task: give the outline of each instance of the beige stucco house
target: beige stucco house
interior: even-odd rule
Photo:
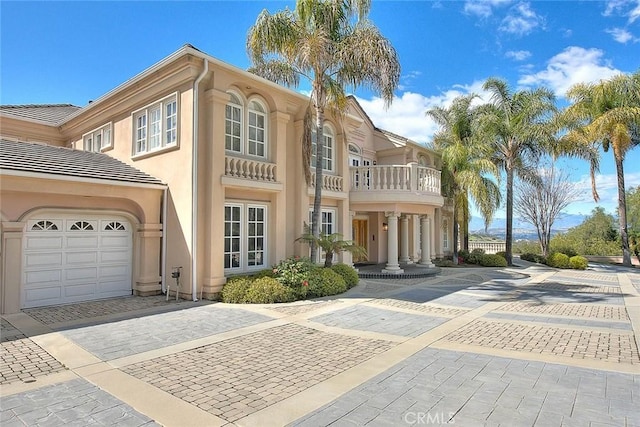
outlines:
[[[295,241],[309,221],[315,188],[304,180],[301,143],[303,120],[309,98],[220,61],[188,45],[84,107],[65,105],[0,106],[0,129],[1,301],[3,314],[25,308],[132,294],[142,295],[157,294],[176,284],[170,274],[181,266],[180,296],[195,299],[216,296],[229,276],[264,269],[291,255],[308,255],[308,247]],[[368,259],[352,260],[349,254],[341,254],[338,261],[382,263],[387,273],[402,272],[402,264],[413,262],[428,268],[432,259],[448,253],[451,213],[440,193],[440,158],[426,147],[376,127],[353,97],[348,113],[340,122],[329,116],[326,123],[323,183],[322,224],[326,233],[340,233],[368,248]]]

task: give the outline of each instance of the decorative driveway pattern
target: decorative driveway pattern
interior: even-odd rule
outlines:
[[[406,337],[415,337],[447,321],[449,319],[438,317],[433,317],[420,314],[412,314],[382,309],[369,306],[358,305],[358,306],[343,309],[319,316],[313,317],[309,320],[320,323],[328,326],[372,332],[382,333]]]
[[[149,427],[158,425],[146,416],[137,412],[133,408],[86,381],[81,379],[76,379],[59,384],[42,388],[34,391],[17,394],[2,399],[0,413],[0,424],[4,427],[45,426],[74,426],[81,427],[93,425],[98,426],[145,426]]]
[[[467,426],[640,426],[640,291],[640,270],[592,264],[587,272],[563,271],[525,263],[518,268],[445,268],[436,276],[414,279],[386,279],[364,280],[349,292],[329,299],[272,305],[238,305],[132,297],[41,309],[3,316],[0,325],[1,360],[0,419],[2,426],[127,425],[279,427],[287,424],[311,426],[386,426],[451,424]]]
[[[296,325],[286,325],[214,344],[129,366],[124,371],[225,420],[234,421],[310,387],[391,348],[394,344],[388,341],[364,339],[323,332]]]
[[[235,308],[221,308],[215,311],[206,306],[172,312],[119,321],[110,323],[62,331],[64,335],[103,360],[110,360],[163,347],[169,345],[180,343],[271,320],[269,317]]]
[[[560,316],[569,316],[593,318],[619,320],[628,320],[629,318],[625,307],[581,304],[539,304],[532,302],[513,302],[501,306],[499,310],[504,311],[533,313],[546,314]]]
[[[320,426],[359,426],[388,427],[409,425],[512,426],[637,426],[639,418],[640,375],[633,375],[591,370],[539,362],[531,362],[491,356],[432,349],[427,348],[321,408],[291,424],[295,426],[313,427]]]
[[[546,353],[579,359],[587,358],[619,363],[639,364],[640,360],[636,343],[632,333],[606,332],[587,330],[577,330],[565,328],[518,324],[494,321],[476,320],[459,329],[445,338],[446,341],[510,350],[539,353]]]

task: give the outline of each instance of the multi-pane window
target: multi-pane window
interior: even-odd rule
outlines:
[[[160,149],[177,144],[178,122],[177,95],[174,94],[147,107],[138,111],[133,114],[134,130],[134,154],[142,154]]]
[[[322,164],[323,170],[330,171],[334,171],[335,154],[334,153],[334,140],[332,131],[329,127],[325,126],[324,128],[323,135],[324,144],[323,145],[323,151]],[[314,129],[312,132],[312,144],[311,163],[311,167],[315,168],[316,164],[317,140],[317,133]]]
[[[443,247],[444,249],[448,249],[449,247],[449,237],[448,222],[447,220],[443,220]]]
[[[266,115],[262,106],[254,101],[250,103],[248,128],[249,132],[248,139],[248,154],[264,157],[265,153],[265,133],[266,129],[265,124]]]
[[[267,207],[259,205],[236,203],[225,204],[224,268],[241,271],[247,269],[264,268],[266,264],[267,226]]]
[[[261,157],[267,157],[267,113],[263,104],[255,100],[250,101],[246,110],[239,96],[230,92],[230,100],[225,109],[225,146],[226,150],[242,154]]]
[[[84,150],[87,151],[97,152],[101,152],[102,149],[107,148],[112,146],[111,129],[112,129],[111,122],[93,131],[88,133],[83,136]]]
[[[336,211],[332,209],[322,209],[320,217],[320,233],[322,234],[329,235],[335,233],[336,227],[335,221],[336,215]],[[309,224],[313,223],[312,222],[312,216],[313,212],[311,209],[309,212]]]
[[[241,103],[237,96],[231,94],[231,98],[230,103],[226,105],[225,116],[225,148],[230,151],[241,152],[242,146],[241,142],[242,136],[242,110]]]

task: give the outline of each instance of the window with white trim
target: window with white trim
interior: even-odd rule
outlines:
[[[225,108],[225,148],[227,151],[259,157],[267,157],[268,132],[267,131],[268,115],[265,105],[260,101],[253,99],[248,102],[248,108],[245,110],[241,97],[229,91],[230,99]]]
[[[321,209],[320,222],[320,234],[324,234],[328,235],[336,233],[336,209]],[[311,226],[312,222],[313,209],[309,209],[309,226]]]
[[[323,132],[323,138],[324,142],[323,147],[323,153],[322,164],[323,170],[332,172],[334,171],[335,157],[335,152],[333,132],[329,126],[325,126]],[[311,148],[311,167],[315,168],[316,163],[317,141],[317,131],[314,129],[311,136],[312,147]]]
[[[449,249],[449,235],[448,224],[448,220],[444,219],[446,220],[443,220],[443,249]]]
[[[177,145],[178,139],[178,107],[177,94],[173,94],[140,110],[133,113],[133,119],[134,129],[133,133],[134,143],[134,155],[144,154],[150,152]]]
[[[240,271],[264,268],[267,264],[267,206],[263,205],[239,203],[225,203],[224,236],[224,269],[230,271]]]
[[[83,146],[85,151],[97,152],[101,152],[103,149],[112,147],[112,124],[108,123],[93,131],[83,135]]]

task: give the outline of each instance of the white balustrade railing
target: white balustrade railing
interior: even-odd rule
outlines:
[[[355,191],[359,192],[388,190],[393,191],[422,192],[436,194],[440,194],[440,189],[441,183],[440,179],[441,172],[435,169],[414,165],[407,166],[387,165],[377,165],[373,166],[359,166],[350,168],[351,183],[351,191]]]
[[[275,164],[253,159],[225,156],[225,176],[237,178],[241,178],[251,180],[269,182],[276,182],[276,166]]]
[[[330,191],[343,192],[343,177],[341,176],[327,174],[323,172],[322,179],[322,189]],[[316,174],[312,171],[311,176],[310,188],[315,188]]]
[[[505,241],[469,241],[469,251],[473,251],[475,249],[482,249],[485,253],[490,254],[495,254],[499,252],[505,252]]]

